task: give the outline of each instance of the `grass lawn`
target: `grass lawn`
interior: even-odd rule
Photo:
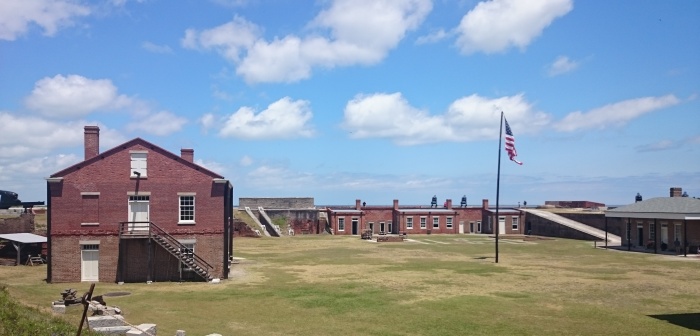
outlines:
[[[235,256],[245,258],[233,267],[231,278],[219,284],[191,283],[116,284],[98,283],[95,294],[127,291],[132,295],[105,298],[108,304],[119,306],[130,324],[157,323],[160,335],[173,335],[177,329],[186,330],[188,335],[219,333],[225,335],[697,335],[700,328],[700,259],[674,257],[594,249],[592,243],[565,239],[533,241],[501,240],[499,264],[494,264],[494,241],[479,235],[414,236],[415,242],[377,243],[363,241],[356,237],[318,236],[301,236],[277,238],[243,238],[235,240]],[[45,266],[0,267],[0,283],[6,284],[11,295],[26,304],[48,310],[50,301],[59,299],[61,290],[75,287],[80,295],[89,289],[89,284],[44,284]],[[75,307],[65,317],[70,321],[77,321],[80,308]]]

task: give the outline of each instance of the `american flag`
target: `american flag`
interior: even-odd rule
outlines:
[[[510,160],[522,166],[522,162],[516,160],[517,154],[517,152],[515,148],[515,139],[511,129],[506,119],[504,117],[506,131],[505,140],[505,149],[509,156]]]

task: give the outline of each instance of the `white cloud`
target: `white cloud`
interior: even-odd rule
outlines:
[[[167,54],[172,53],[172,49],[169,46],[165,45],[158,45],[154,43],[148,41],[144,41],[141,46],[146,50],[153,53],[158,53]]]
[[[682,144],[666,139],[668,140],[662,140],[657,142],[639,146],[636,149],[637,151],[642,152],[661,151],[679,148]]]
[[[245,167],[248,166],[252,165],[254,162],[254,161],[250,156],[246,155],[244,155],[240,160],[240,165]]]
[[[135,117],[133,121],[126,126],[131,131],[139,131],[162,136],[171,134],[181,130],[183,126],[187,123],[187,119],[177,116],[170,112],[166,111],[162,111],[155,113],[150,113],[141,117]]]
[[[203,132],[207,134],[208,130],[214,127],[217,121],[215,115],[210,113],[205,113],[198,121],[202,126]]]
[[[0,112],[0,134],[4,135],[0,139],[0,158],[27,157],[46,154],[53,150],[62,148],[82,145],[84,138],[84,125],[95,125],[95,122],[83,121],[57,122],[30,116],[18,116],[5,112]],[[102,148],[109,148],[124,142],[126,140],[120,133],[101,125],[100,143]]]
[[[505,111],[511,126],[525,133],[537,131],[549,123],[550,115],[535,111],[532,105],[526,101],[522,94],[492,99],[474,95],[458,99],[452,103],[445,114],[432,115],[427,111],[412,107],[400,93],[387,94],[380,93],[369,95],[358,95],[346,104],[343,127],[351,133],[350,138],[383,138],[390,139],[399,145],[412,145],[445,141],[460,142],[498,138],[500,111]]]
[[[13,41],[19,36],[25,34],[28,30],[30,26],[35,25],[41,28],[45,36],[52,36],[60,29],[74,24],[74,19],[81,16],[85,16],[90,14],[90,9],[74,1],[62,0],[2,0],[0,3],[0,40],[6,40]]]
[[[132,103],[131,99],[117,93],[117,89],[109,79],[92,80],[78,75],[57,75],[51,78],[46,77],[36,82],[31,94],[25,100],[27,107],[49,117],[66,117],[70,118],[83,116],[99,110],[114,109],[121,108]]]
[[[241,54],[246,48],[250,48],[260,37],[262,31],[259,27],[239,16],[235,16],[232,21],[208,30],[200,31],[193,29],[187,29],[184,37],[181,41],[182,47],[193,49],[214,49],[227,59],[236,62],[240,60]]]
[[[559,56],[553,63],[548,66],[548,72],[549,76],[556,76],[564,74],[572,71],[579,67],[579,62],[571,60],[565,56]]]
[[[269,166],[265,165],[257,168],[247,174],[246,178],[246,182],[258,187],[262,187],[274,189],[281,189],[288,190],[292,188],[311,185],[315,185],[315,179],[314,175],[310,173],[296,172],[283,167]]]
[[[47,117],[56,118],[71,118],[82,117],[97,111],[114,110],[124,110],[130,112],[133,120],[127,127],[131,130],[137,130],[156,135],[166,135],[180,130],[187,120],[167,111],[154,112],[152,108],[144,101],[124,95],[118,93],[118,88],[108,79],[91,79],[77,75],[57,75],[53,77],[46,77],[36,82],[31,94],[25,98],[25,104],[29,109],[34,110]]]
[[[258,113],[251,107],[242,107],[226,119],[219,133],[222,137],[232,137],[244,139],[286,139],[302,137],[309,137],[313,136],[314,132],[312,127],[309,123],[313,115],[308,101],[300,100],[293,101],[290,97],[285,97],[271,104],[264,110]]]
[[[425,18],[432,8],[431,0],[398,0],[388,1],[366,0],[336,0],[331,3],[330,7],[321,11],[309,25],[312,33],[305,37],[290,35],[268,41],[262,37],[260,28],[240,17],[236,17],[230,22],[211,29],[200,31],[188,28],[182,41],[183,47],[195,49],[213,49],[229,60],[237,64],[236,72],[249,83],[264,82],[293,82],[309,78],[314,67],[332,68],[337,66],[370,65],[380,62],[390,50],[396,47],[408,31],[415,29]]]
[[[573,0],[531,0],[527,1],[515,0],[490,0],[481,2],[463,17],[457,29],[459,37],[456,43],[463,54],[471,54],[477,52],[491,53],[502,52],[513,46],[523,49],[541,34],[543,30],[559,17],[563,16],[573,9]]]
[[[615,127],[624,125],[634,119],[651,112],[678,104],[681,101],[673,95],[668,95],[659,97],[646,97],[627,100],[607,105],[584,112],[577,111],[570,113],[559,122],[554,125],[556,130],[564,132],[569,132],[586,129],[603,129],[611,126]]]
[[[417,38],[416,43],[418,45],[435,43],[440,41],[448,37],[449,35],[444,29],[440,29],[427,35],[421,36]]]
[[[347,103],[344,113],[343,127],[351,132],[351,138],[386,138],[391,139],[400,144],[407,145],[436,142],[444,138],[453,138],[452,130],[446,124],[444,118],[437,116],[431,116],[428,112],[411,106],[400,93],[386,94],[380,93],[370,95],[359,95]]]
[[[226,167],[222,164],[218,162],[214,161],[207,161],[199,159],[194,159],[194,163],[220,175],[225,176],[226,171],[227,171]]]

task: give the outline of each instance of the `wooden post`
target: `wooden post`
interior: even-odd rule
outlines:
[[[92,283],[88,292],[84,294],[81,301],[84,307],[78,331],[77,332],[77,336],[80,336],[82,331],[83,325],[86,320],[86,316],[88,307],[90,303],[95,285],[95,283]]]

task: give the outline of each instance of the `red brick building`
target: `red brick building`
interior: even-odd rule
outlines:
[[[632,204],[607,210],[605,214],[606,221],[610,218],[621,218],[619,232],[625,232],[622,244],[628,248],[653,250],[655,253],[667,250],[686,255],[690,253],[695,254],[700,253],[700,199],[692,198],[681,195],[681,188],[673,187],[670,191],[669,197],[657,197],[642,201],[641,196],[637,196],[637,201]]]
[[[517,209],[505,207],[499,207],[497,215],[497,208],[490,208],[489,205],[488,200],[484,199],[482,204],[482,208],[484,211],[484,226],[482,229],[482,233],[495,234],[496,232],[496,223],[498,223],[499,235],[512,235],[529,234],[528,230],[523,226],[523,221],[525,214]]]
[[[449,198],[442,207],[424,206],[400,206],[398,200],[394,200],[392,206],[367,206],[362,204],[360,200],[356,200],[355,207],[330,207],[326,209],[332,232],[337,235],[359,235],[365,230],[371,230],[373,234],[380,234],[384,233],[391,234],[405,233],[410,234],[449,234],[472,233],[486,233],[485,228],[482,224],[486,219],[485,214],[486,209],[482,207],[452,206],[452,202]],[[484,201],[488,208],[488,201]]]
[[[47,215],[48,255],[47,281],[52,282],[101,281],[108,282],[132,282],[192,280],[207,280],[227,277],[232,245],[232,211],[233,187],[224,177],[194,163],[193,149],[183,149],[178,156],[138,137],[104,152],[99,153],[99,127],[85,126],[85,160],[47,177],[48,211]]]

